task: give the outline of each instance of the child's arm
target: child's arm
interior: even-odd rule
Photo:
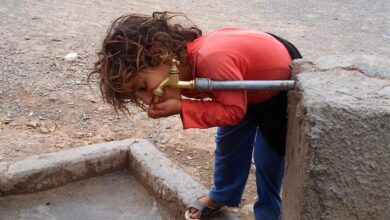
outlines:
[[[235,94],[228,95],[232,102],[237,101],[234,103],[222,103],[218,100],[207,101],[195,100],[182,100],[182,113],[181,115],[183,124],[183,128],[206,128],[218,126],[230,125],[234,125],[238,123],[244,117],[246,110],[246,102],[245,95],[239,93],[246,93],[237,91],[236,90]]]
[[[227,91],[229,90],[217,90],[210,93],[212,100],[210,101],[194,100],[182,100],[182,120],[184,128],[207,128],[216,126],[231,125],[235,125],[245,116],[247,103],[247,96],[245,90]],[[210,78],[214,80],[243,80],[243,74],[246,70],[246,63],[237,56],[232,56],[232,53],[226,53],[226,50],[219,50],[217,51],[209,51],[205,54],[199,52],[197,60],[197,67],[198,77],[203,77]]]

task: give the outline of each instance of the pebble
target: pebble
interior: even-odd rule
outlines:
[[[34,128],[34,129],[38,127],[39,124],[36,122],[30,122],[26,124],[27,127]]]
[[[8,124],[12,122],[13,120],[10,118],[7,117],[3,119],[3,123],[6,124]]]
[[[238,213],[239,209],[237,208],[232,208],[231,211],[235,213]]]
[[[69,53],[64,57],[65,60],[69,62],[73,62],[77,60],[79,57],[80,56],[76,53],[73,52]]]
[[[168,142],[168,139],[162,138],[158,138],[157,142],[160,144],[164,144]]]
[[[17,126],[19,124],[15,121],[13,121],[8,124],[11,126]]]
[[[88,114],[85,112],[83,112],[82,115],[82,120],[84,121],[88,121],[86,120],[90,119]]]
[[[75,132],[74,134],[76,138],[80,139],[84,137],[84,134],[81,132]]]
[[[109,137],[102,139],[107,142],[114,141],[114,138],[112,137]]]
[[[244,205],[242,208],[242,211],[247,215],[251,214],[253,211],[253,205],[255,204],[246,204],[248,205]]]
[[[131,124],[129,123],[124,126],[128,129],[134,129],[134,126]]]
[[[38,131],[43,134],[47,134],[51,132],[50,131],[46,126],[40,126],[39,128],[38,126]]]

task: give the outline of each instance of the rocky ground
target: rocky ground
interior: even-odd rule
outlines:
[[[93,81],[93,93],[86,83],[86,76],[96,58],[96,52],[108,26],[113,19],[124,13],[148,13],[160,10],[183,11],[206,32],[220,27],[229,26],[246,27],[275,33],[292,41],[308,59],[316,59],[319,55],[365,53],[385,58],[390,58],[390,15],[390,2],[385,0],[365,1],[297,1],[268,0],[224,1],[172,1],[142,0],[136,1],[120,0],[107,1],[87,0],[83,1],[69,0],[13,1],[3,0],[0,5],[0,162],[16,160],[30,155],[57,151],[89,144],[135,137],[148,139],[170,158],[205,185],[210,186],[212,180],[214,137],[215,128],[203,130],[195,129],[183,131],[179,117],[154,120],[149,119],[145,113],[130,106],[131,115],[116,114],[113,110],[102,102],[96,87],[97,82]],[[256,196],[255,185],[252,173],[245,192],[243,205],[252,204]],[[70,52],[78,53],[77,60],[70,62],[63,58]]]

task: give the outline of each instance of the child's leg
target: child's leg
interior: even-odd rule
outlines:
[[[214,184],[209,194],[213,201],[219,204],[222,204],[230,206],[238,206],[240,203],[250,169],[252,153],[254,141],[256,134],[257,126],[251,116],[246,116],[240,123],[235,126],[226,126],[218,128],[216,138],[215,162],[214,179]]]
[[[281,202],[280,193],[284,172],[284,158],[273,149],[268,144],[261,134],[260,130],[258,130],[254,147],[254,157],[256,168],[256,181],[257,185],[258,197],[259,197],[254,206],[254,211],[256,219],[260,219],[275,220],[280,219],[280,212]]]

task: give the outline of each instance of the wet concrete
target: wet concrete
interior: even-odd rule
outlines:
[[[160,211],[157,206],[157,202],[127,170],[123,170],[97,177],[87,179],[49,190],[32,194],[15,195],[0,197],[0,220],[13,220],[18,219],[22,220],[61,219],[81,219],[85,220],[114,219],[135,219],[154,220],[163,219]]]

